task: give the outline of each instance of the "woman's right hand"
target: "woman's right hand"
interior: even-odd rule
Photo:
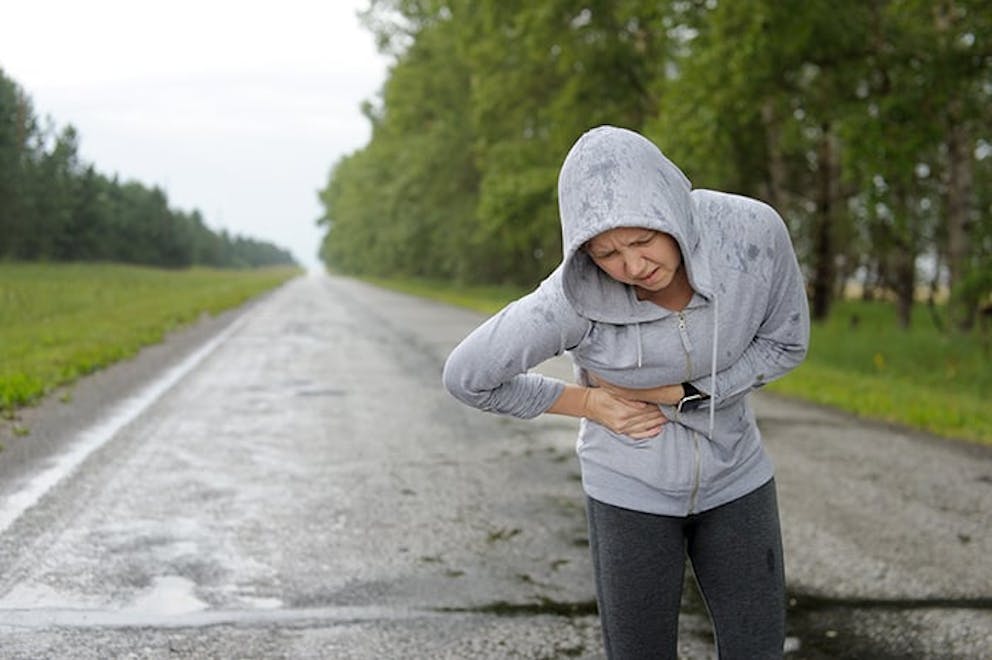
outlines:
[[[601,388],[588,388],[586,392],[584,416],[610,429],[611,431],[637,439],[645,439],[656,435],[661,432],[663,425],[668,421],[657,405],[641,401],[635,401],[619,397]]]

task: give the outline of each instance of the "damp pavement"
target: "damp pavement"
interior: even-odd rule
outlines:
[[[450,400],[438,383],[444,356],[482,318],[479,314],[378,289],[349,279],[309,274],[245,307],[202,322],[24,412],[18,424],[32,431],[21,436],[8,421],[0,431],[0,658],[602,658],[571,419],[550,416],[526,422],[479,413]],[[859,420],[824,409],[761,394],[755,401],[760,424],[777,466],[790,600],[786,658],[980,658],[992,647],[992,451]],[[715,658],[709,625],[690,579],[684,602],[679,645],[682,658]],[[552,360],[541,369],[568,378],[567,364]]]

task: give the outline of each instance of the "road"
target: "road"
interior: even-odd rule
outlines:
[[[444,355],[482,318],[478,314],[381,290],[342,277],[312,276],[298,278],[243,310],[195,326],[23,414],[32,435],[16,438],[7,424],[0,437],[0,658],[600,658],[600,651],[572,420],[550,416],[526,422],[478,413],[451,400],[438,385]],[[992,537],[992,451],[860,421],[828,410],[762,395],[756,401],[761,425],[778,469],[790,597],[788,658],[981,657],[992,645]],[[680,649],[685,658],[712,658],[710,633],[697,596],[686,592]],[[568,366],[556,360],[541,368],[567,377]]]

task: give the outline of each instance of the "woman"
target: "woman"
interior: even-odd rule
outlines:
[[[546,412],[582,417],[577,445],[587,503],[591,546],[606,653],[611,658],[676,658],[678,613],[687,554],[713,622],[720,658],[781,657],[784,638],[784,572],[772,465],[764,450],[747,394],[799,365],[808,348],[809,320],[803,281],[785,224],[774,210],[759,201],[724,193],[691,189],[689,180],[650,141],[631,131],[607,126],[588,131],[570,150],[559,174],[559,204],[564,246],[564,261],[534,292],[512,303],[469,335],[449,356],[443,376],[447,391],[465,403],[484,410],[528,419]],[[528,372],[535,365],[567,350],[575,364],[578,384],[573,385]]]

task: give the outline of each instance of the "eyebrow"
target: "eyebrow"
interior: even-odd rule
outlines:
[[[591,240],[583,245],[583,248],[587,253],[592,254],[594,251],[598,254],[608,254],[614,252],[614,250],[610,248],[602,249],[597,251],[593,245]]]
[[[655,233],[655,230],[645,228],[642,233],[640,233],[635,236],[629,241],[623,244],[625,246],[644,241],[654,237]],[[582,248],[588,253],[592,253],[594,249],[593,240],[596,239],[591,239],[583,244]],[[602,255],[607,255],[616,251],[611,248],[609,248],[604,251],[601,250]]]

